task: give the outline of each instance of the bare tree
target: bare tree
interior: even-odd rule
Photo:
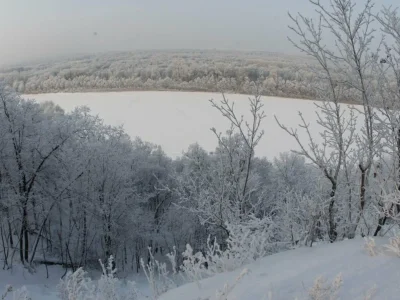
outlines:
[[[309,130],[309,126],[303,118],[301,126],[306,129],[310,144],[309,151],[300,140],[296,132],[280,125],[284,129],[296,139],[302,149],[300,153],[310,159],[321,169],[332,184],[331,201],[328,209],[332,212],[335,201],[334,197],[338,183],[338,177],[343,167],[348,187],[348,222],[355,223],[351,230],[353,235],[365,207],[366,195],[370,170],[375,156],[379,140],[374,129],[374,113],[373,109],[375,93],[375,87],[373,83],[374,56],[369,53],[374,31],[371,26],[373,19],[371,12],[373,5],[371,0],[367,0],[360,12],[355,14],[355,1],[349,0],[333,0],[327,9],[319,0],[309,0],[315,6],[318,17],[316,21],[300,14],[296,16],[289,15],[294,24],[289,28],[299,37],[298,41],[289,38],[293,45],[316,60],[321,67],[318,84],[315,88],[320,99],[324,101],[322,105],[318,105],[323,114],[330,117],[323,118],[319,117],[318,122],[333,138],[323,135],[324,141],[321,147],[313,141]],[[349,159],[350,151],[356,151],[360,173],[359,214],[354,222],[351,215],[352,188],[349,173]],[[350,96],[356,101],[362,104],[363,128],[360,133],[355,134],[355,117],[356,113],[352,112],[346,119],[339,103]],[[333,216],[330,212],[330,239],[335,240],[336,236]],[[327,47],[325,40],[328,35],[336,41],[333,47]],[[326,147],[331,148],[330,158],[326,159]],[[356,143],[357,147],[352,146]]]
[[[252,118],[250,123],[244,121],[243,116],[239,117],[234,109],[234,103],[229,101],[223,93],[222,95],[223,99],[219,105],[214,100],[210,100],[212,106],[219,110],[223,116],[229,120],[233,128],[238,131],[247,149],[245,153],[243,169],[244,169],[244,182],[243,180],[241,191],[238,196],[239,197],[238,201],[240,203],[240,210],[241,214],[245,215],[250,203],[248,201],[248,185],[252,170],[252,162],[255,152],[256,147],[265,132],[260,129],[261,122],[266,116],[263,110],[263,105],[261,101],[261,95],[259,95],[257,88],[257,93],[253,98],[249,98],[250,110]],[[221,138],[221,134],[217,132],[215,128],[212,129],[218,139],[220,145],[224,146],[224,142]]]
[[[379,126],[378,129],[383,137],[382,146],[380,150],[382,154],[386,154],[389,158],[384,161],[386,164],[391,162],[389,176],[385,181],[391,181],[400,192],[400,19],[397,9],[384,7],[376,17],[386,37],[382,44],[382,57],[376,57],[376,71],[378,75],[377,86],[379,97],[377,104],[379,112],[375,117]],[[389,206],[385,208],[386,204],[380,199],[379,207],[385,211],[379,219],[374,235],[378,235],[383,225],[385,225],[387,218],[400,212],[400,203],[393,202],[391,198]],[[381,196],[392,193],[387,190],[387,186],[380,182],[380,186],[385,186],[385,190],[381,192]]]

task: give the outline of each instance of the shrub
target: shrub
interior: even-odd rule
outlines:
[[[383,246],[388,250],[388,251],[400,257],[400,235],[397,235],[389,239],[389,244]]]
[[[376,256],[378,254],[378,250],[376,244],[375,245],[375,240],[371,237],[365,237],[364,240],[364,248],[370,256]]]
[[[173,287],[175,287],[175,283],[168,277],[169,273],[167,270],[167,266],[166,263],[162,263],[155,259],[151,252],[151,248],[148,248],[150,257],[149,263],[145,264],[142,258],[141,260],[141,264],[144,271],[146,277],[150,286],[150,289],[152,293],[153,299],[157,299],[162,293],[164,293]]]
[[[314,284],[310,290],[309,291],[309,296],[311,300],[334,300],[338,299],[338,293],[341,287],[343,282],[341,274],[338,274],[330,285],[322,276],[317,277],[314,282]]]

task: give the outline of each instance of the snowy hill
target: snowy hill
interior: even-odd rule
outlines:
[[[364,240],[360,238],[335,243],[301,248],[272,255],[232,272],[219,274],[196,283],[190,283],[171,290],[161,296],[159,300],[213,300],[217,299],[236,300],[303,300],[314,299],[309,297],[309,291],[317,277],[322,276],[326,281],[329,286],[337,275],[341,273],[343,282],[336,299],[347,300],[392,300],[399,299],[400,288],[398,284],[400,280],[400,259],[384,250],[382,246],[388,242],[387,238],[376,239],[376,243],[380,252],[377,256],[370,257],[364,247]],[[26,287],[32,300],[40,299],[57,300],[56,286],[63,272],[59,267],[49,268],[50,279],[45,279],[45,268],[39,268],[37,273],[33,275],[17,266],[13,272],[0,270],[0,281],[2,291],[6,284],[12,284],[14,288]],[[225,284],[232,285],[244,269],[248,269],[248,273],[239,281],[227,298],[215,298],[216,292],[223,289]],[[144,282],[135,277],[135,281],[139,283],[140,294],[138,299],[150,299],[148,288]]]
[[[250,271],[237,285],[227,299],[247,300],[272,299],[270,300],[308,299],[308,291],[313,285],[315,279],[319,276],[324,276],[329,284],[341,272],[343,283],[338,295],[340,299],[370,299],[365,296],[374,290],[372,299],[399,299],[400,288],[398,284],[400,280],[400,259],[385,252],[373,257],[369,256],[363,246],[365,241],[361,239],[354,239],[327,245],[322,245],[311,248],[302,248],[269,256],[251,265],[246,266]],[[168,292],[159,299],[163,300],[173,300],[180,299],[185,300],[214,299],[217,290],[222,290],[225,284],[233,284],[243,269],[228,273],[223,273],[201,281],[200,289],[196,283],[188,284]],[[378,245],[386,244],[387,239],[376,240]]]

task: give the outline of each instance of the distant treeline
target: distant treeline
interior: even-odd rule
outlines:
[[[309,68],[314,62],[304,57],[299,57],[273,53],[259,52],[207,51],[138,51],[136,52],[109,53],[88,56],[56,62],[19,67],[13,67],[0,70],[0,80],[4,80],[8,84],[21,93],[36,93],[123,90],[172,90],[243,93],[248,94],[253,93],[256,85],[262,95],[278,96],[298,98],[316,98],[314,91],[310,86],[315,80],[315,73]]]

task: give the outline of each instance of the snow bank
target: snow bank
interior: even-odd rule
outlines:
[[[400,259],[385,253],[374,257],[369,256],[363,248],[364,240],[357,239],[309,248],[301,248],[296,250],[288,251],[269,256],[252,265],[246,266],[250,271],[237,285],[228,299],[253,300],[269,299],[269,293],[273,294],[271,300],[308,299],[308,291],[317,276],[322,275],[330,282],[340,273],[342,273],[343,285],[339,293],[339,299],[365,299],[365,294],[376,285],[376,291],[372,299],[399,299],[400,288],[398,284],[400,280]],[[175,300],[179,299],[186,300],[212,299],[218,289],[222,289],[225,283],[232,284],[243,269],[233,272],[220,274],[202,281],[200,290],[196,283],[188,284],[167,292],[159,300]],[[377,245],[387,243],[387,239],[378,239]]]

